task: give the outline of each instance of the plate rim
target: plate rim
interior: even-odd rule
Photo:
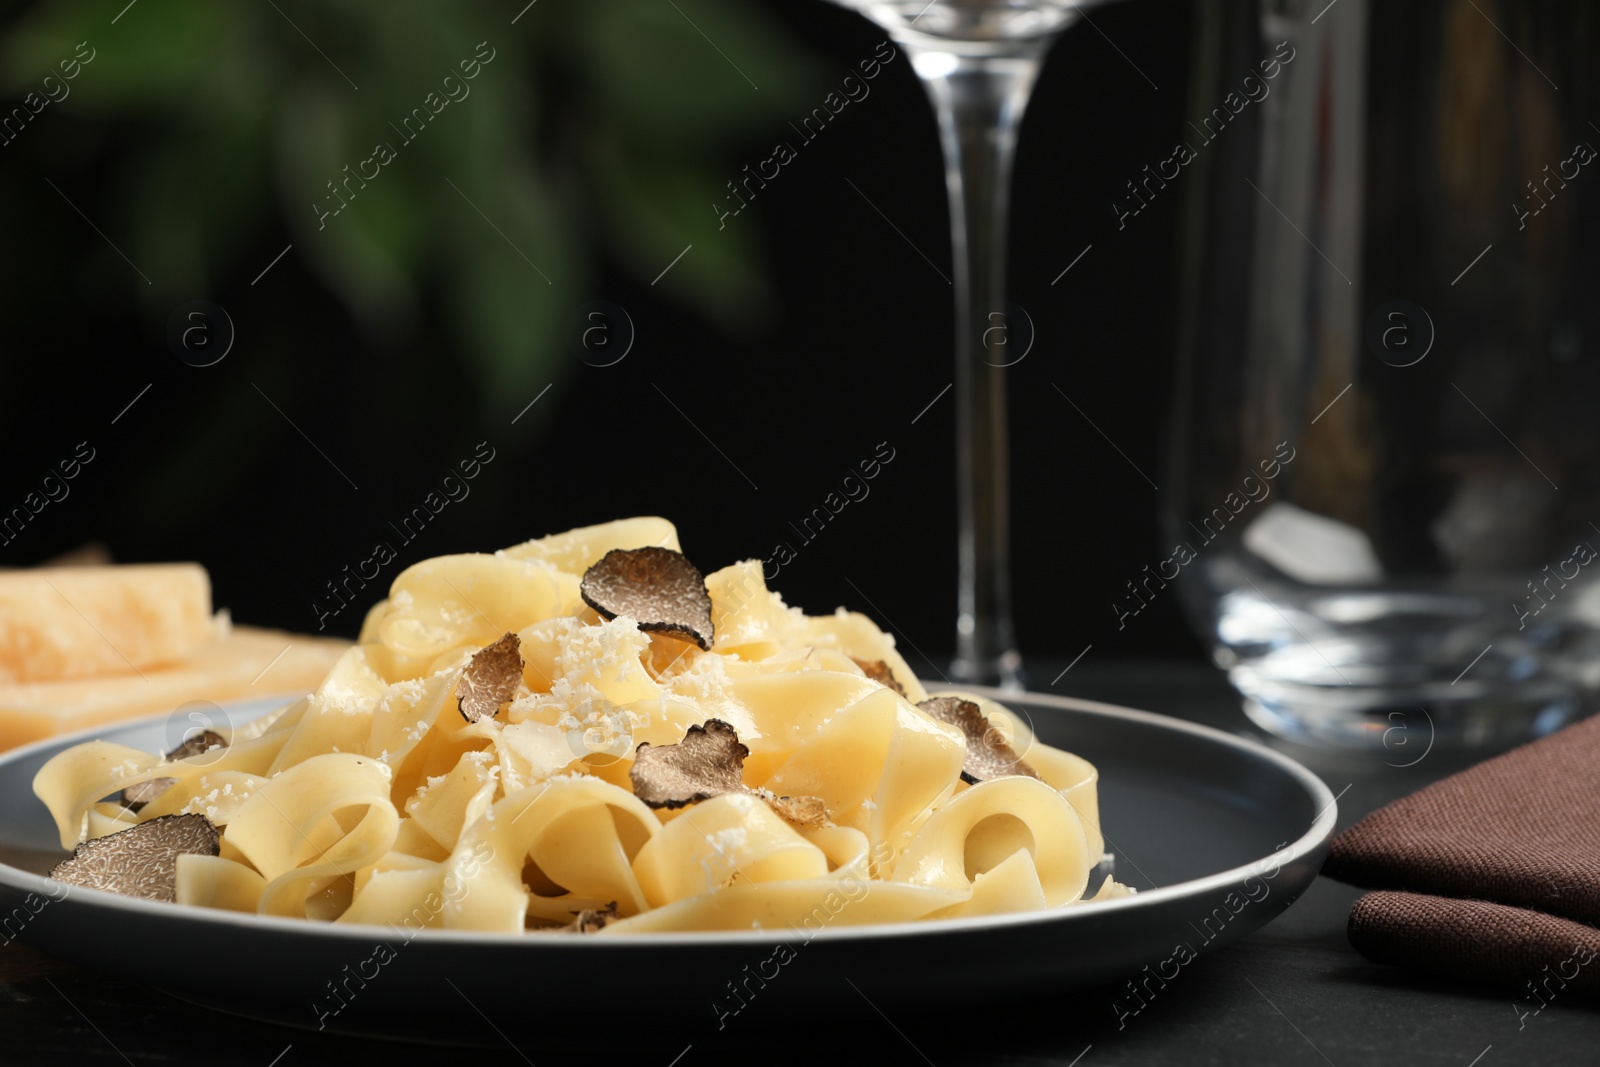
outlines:
[[[958,918],[879,923],[824,928],[806,935],[797,930],[664,931],[585,938],[549,938],[465,930],[428,929],[409,931],[408,944],[418,937],[441,947],[449,946],[568,951],[582,944],[585,951],[637,949],[650,946],[671,949],[825,941],[840,942],[979,933],[1019,926],[1051,925],[1199,896],[1237,885],[1267,865],[1281,869],[1318,851],[1331,840],[1338,816],[1338,800],[1319,776],[1292,758],[1256,740],[1176,717],[1093,700],[1027,691],[1011,691],[946,683],[940,691],[981,695],[1011,709],[1007,701],[1022,701],[1058,710],[1136,722],[1222,744],[1252,758],[1266,761],[1298,783],[1320,808],[1303,834],[1272,852],[1243,864],[1197,878],[1137,892],[1132,896],[1096,902],[1090,911],[1068,905],[1044,910]],[[66,895],[51,895],[64,883],[0,862],[0,884],[60,902],[77,890],[92,894],[88,907],[281,935],[366,943],[395,934],[397,927],[376,924],[325,922],[194,907],[175,913],[171,904],[71,886]],[[35,753],[102,738],[107,730],[135,729],[162,721],[169,713],[157,713],[40,740],[0,754],[0,776]],[[223,709],[262,705],[252,718],[289,705],[301,696],[280,694],[223,702]]]

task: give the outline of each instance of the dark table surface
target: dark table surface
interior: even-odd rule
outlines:
[[[1321,878],[1284,915],[1236,944],[1202,958],[1120,1027],[1111,1006],[1117,990],[1041,990],[1038,997],[1001,1010],[961,1011],[945,1004],[927,1013],[837,1020],[796,1017],[773,1003],[760,1026],[684,1049],[657,1027],[638,1033],[599,989],[573,990],[569,1004],[530,1004],[528,1016],[506,1034],[517,1048],[455,1050],[340,1038],[217,1014],[173,1000],[148,986],[61,963],[16,942],[0,948],[0,1064],[248,1064],[264,1067],[371,1061],[398,1065],[464,1061],[479,1065],[625,1061],[645,1067],[689,1067],[709,1063],[869,1062],[890,1064],[1187,1065],[1439,1064],[1454,1067],[1600,1063],[1600,1012],[1575,996],[1557,997],[1541,1010],[1513,990],[1473,987],[1369,963],[1349,948],[1345,918],[1359,891]],[[1096,663],[1085,660],[1044,690],[1166,713],[1256,737],[1219,671],[1188,662]],[[1472,762],[1435,751],[1419,759],[1403,750],[1334,755],[1273,743],[1318,773],[1339,797],[1339,827]],[[1053,678],[1064,662],[1031,664],[1036,679]],[[960,960],[951,960],[952,985],[960,984]]]

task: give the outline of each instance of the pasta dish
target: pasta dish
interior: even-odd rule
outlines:
[[[766,588],[759,561],[738,563],[704,576],[683,556],[671,523],[647,517],[569,531],[493,553],[438,556],[406,569],[365,619],[360,636],[316,690],[284,710],[233,729],[209,730],[160,755],[97,739],[56,754],[33,783],[72,856],[53,875],[66,882],[184,904],[311,920],[511,933],[574,932],[604,937],[637,932],[774,929],[923,920],[1062,907],[1082,902],[1102,853],[1095,768],[1078,756],[1040,743],[1017,716],[980,695],[926,692],[884,631],[856,612],[809,617]],[[1097,898],[1132,892],[1106,879]]]

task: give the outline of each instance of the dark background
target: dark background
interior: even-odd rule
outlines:
[[[0,510],[15,507],[82,440],[97,451],[62,502],[48,504],[0,554],[0,566],[27,566],[98,541],[119,561],[198,559],[212,571],[217,603],[247,623],[315,631],[323,586],[386,539],[401,551],[380,582],[431,554],[492,549],[577,525],[654,512],[676,521],[686,552],[705,571],[790,543],[797,555],[772,584],[813,614],[843,604],[866,610],[895,631],[918,671],[949,654],[954,607],[953,395],[946,394],[912,425],[952,378],[948,221],[933,115],[903,55],[883,69],[867,99],[848,107],[727,227],[755,245],[771,299],[715,322],[638,269],[602,251],[561,329],[573,335],[587,299],[624,307],[637,335],[627,358],[609,368],[586,365],[576,343],[537,367],[521,395],[477,383],[454,327],[424,289],[405,326],[387,331],[353,315],[301,258],[308,238],[267,198],[236,249],[216,257],[205,287],[189,296],[225,307],[238,333],[227,358],[205,369],[180,362],[164,336],[176,300],[154,300],[108,239],[153,276],[163,272],[123,230],[118,163],[161,129],[160,110],[130,121],[63,101],[1,151],[4,359],[0,363]],[[1186,5],[1137,0],[1097,10],[1055,45],[1025,120],[1016,169],[1010,287],[1037,327],[1030,355],[1009,371],[1013,421],[1017,624],[1025,656],[1200,654],[1171,597],[1118,630],[1110,602],[1161,550],[1157,505],[1174,355],[1176,194],[1157,201],[1119,231],[1109,203],[1145,164],[1164,157],[1184,121],[1189,12]],[[776,0],[765,8],[809,73],[796,121],[885,38],[865,19],[817,0]],[[405,547],[390,529],[485,439],[496,452],[463,501],[451,504]],[[885,441],[895,459],[809,545],[792,529]],[[772,122],[724,141],[710,170],[730,180],[792,135]],[[522,2],[472,5],[490,35],[558,33],[546,3],[506,26]],[[230,147],[219,138],[171,179],[181,187],[229,180]],[[742,77],[708,44],[693,60],[743,93]],[[508,236],[546,271],[564,269],[514,228]],[[349,610],[328,629],[353,636],[361,613]],[[252,286],[261,269],[291,240],[296,246]],[[78,102],[92,102],[90,66],[80,79]],[[6,82],[26,86],[38,73],[12,69]],[[95,43],[114,56],[116,25]],[[503,249],[487,226],[473,237]],[[557,115],[582,106],[555,98]]]

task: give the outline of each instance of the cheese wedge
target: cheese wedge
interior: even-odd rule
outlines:
[[[229,634],[212,640],[186,661],[164,667],[152,667],[110,678],[30,683],[0,687],[0,750],[48,737],[162,712],[173,712],[187,702],[201,700],[213,702],[288,694],[298,697],[317,687],[349,645],[345,641],[236,626]]]
[[[196,563],[49,568],[0,573],[0,685],[132,674],[189,657],[218,634],[212,618],[211,588],[207,571]]]

